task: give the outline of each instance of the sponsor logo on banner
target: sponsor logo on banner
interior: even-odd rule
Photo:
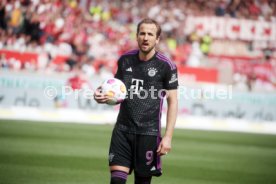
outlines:
[[[189,35],[191,33],[196,29],[200,37],[208,33],[209,33],[211,37],[220,39],[226,38],[234,40],[259,41],[276,41],[276,28],[275,23],[271,22],[264,21],[260,21],[246,20],[229,18],[213,17],[198,17],[188,16],[185,22],[185,34]]]

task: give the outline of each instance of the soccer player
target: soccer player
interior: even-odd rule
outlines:
[[[110,146],[109,155],[109,163],[111,175],[111,184],[125,184],[128,176],[133,170],[135,177],[135,184],[150,184],[153,176],[160,176],[162,173],[160,157],[169,153],[171,149],[171,144],[177,113],[177,89],[178,85],[177,68],[173,62],[154,48],[160,39],[161,29],[159,24],[154,20],[148,18],[141,21],[137,27],[137,39],[139,50],[130,51],[120,57],[118,64],[118,68],[115,77],[123,81],[128,89],[128,98],[122,102],[117,120],[113,130]],[[165,98],[168,106],[165,135],[161,139],[161,123],[162,103]],[[106,103],[108,97],[101,93],[100,86],[94,95],[94,99],[99,103]]]

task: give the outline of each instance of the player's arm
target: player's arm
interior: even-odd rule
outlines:
[[[175,125],[176,121],[177,114],[178,108],[177,94],[177,90],[168,90],[168,95],[167,102],[168,106],[167,117],[167,121],[165,133],[164,137],[167,137],[171,139],[173,135]]]
[[[160,143],[157,151],[159,155],[163,155],[171,151],[171,144],[177,115],[178,107],[177,91],[178,85],[177,69],[176,66],[172,67],[168,65],[167,64],[167,68],[164,79],[164,87],[167,91],[167,103],[168,107],[166,124],[166,128],[165,133]]]
[[[167,103],[168,107],[166,124],[166,128],[165,133],[159,146],[157,151],[159,155],[163,155],[171,151],[171,143],[173,135],[175,125],[176,121],[178,108],[177,93],[177,89],[173,89],[175,90],[168,90],[167,93]]]

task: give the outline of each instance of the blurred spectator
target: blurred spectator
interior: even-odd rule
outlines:
[[[9,69],[9,65],[7,60],[5,56],[5,54],[1,54],[0,57],[0,65],[1,69]]]
[[[67,82],[70,87],[74,90],[87,89],[91,89],[92,86],[91,85],[88,79],[85,74],[84,74],[82,70],[81,65],[76,65],[78,66],[74,67],[73,74],[73,76],[67,80],[69,81]]]
[[[5,21],[6,17],[6,10],[4,2],[1,2],[0,5],[0,28],[4,30],[5,30],[7,26],[6,23],[6,19]]]
[[[205,34],[201,39],[200,46],[200,48],[203,54],[207,55],[209,52],[212,41],[212,39],[210,35],[209,34]]]
[[[249,86],[249,82],[248,81],[247,76],[239,73],[235,73],[233,76],[233,88],[235,91],[244,92],[248,92],[249,90],[250,87],[250,90],[252,90],[251,86]]]
[[[225,10],[227,5],[225,1],[222,0],[222,2],[221,0],[215,8],[215,15],[218,16],[224,16],[226,12],[226,10]]]
[[[21,7],[21,5],[19,1],[17,1],[11,6],[15,7],[11,10],[9,17],[8,25],[12,30],[13,34],[18,34],[20,31],[22,20],[22,11],[20,7]]]
[[[200,43],[198,41],[194,41],[192,44],[191,54],[190,55],[187,62],[187,66],[194,67],[199,67],[201,64],[202,59],[203,55],[203,54],[200,48]]]

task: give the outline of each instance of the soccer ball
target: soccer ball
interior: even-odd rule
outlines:
[[[126,87],[124,83],[120,80],[115,78],[112,78],[105,80],[101,86],[102,93],[108,95],[109,100],[107,102],[108,105],[115,105],[120,103],[125,99],[126,95]]]

